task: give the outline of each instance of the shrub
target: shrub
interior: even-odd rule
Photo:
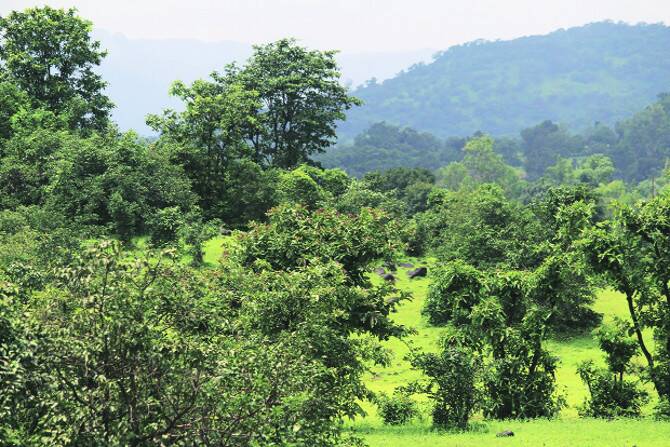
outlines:
[[[436,269],[433,276],[434,280],[430,287],[423,313],[428,316],[430,323],[434,325],[443,325],[449,323],[457,325],[468,323],[471,309],[480,301],[484,287],[485,277],[480,271],[463,261],[457,260],[448,263]]]
[[[620,380],[608,370],[596,368],[591,361],[580,364],[578,371],[581,378],[587,385],[589,392],[589,396],[579,409],[579,415],[586,417],[611,418],[616,417],[634,417],[640,415],[642,406],[648,401],[648,395],[646,391],[642,390],[637,382],[626,380]]]
[[[654,413],[656,419],[667,421],[670,421],[670,401],[666,398],[661,398],[655,408]]]
[[[637,351],[637,343],[628,335],[629,325],[621,320],[616,320],[614,325],[601,327],[596,333],[600,347],[606,354],[607,369],[596,368],[591,361],[583,363],[577,368],[581,378],[586,384],[589,390],[590,398],[586,399],[580,410],[580,414],[584,416],[597,417],[640,416],[641,408],[648,400],[648,393],[641,389],[638,381],[625,380],[624,375],[629,370],[630,362]]]
[[[294,204],[300,204],[311,210],[316,209],[321,206],[329,194],[301,167],[291,171],[287,171],[280,174],[277,189],[278,195],[281,203]]]
[[[178,207],[170,207],[159,210],[149,218],[147,223],[152,244],[158,246],[162,246],[174,242],[178,239],[178,232],[183,223],[183,217],[181,212]]]
[[[509,328],[500,343],[494,344],[491,350],[493,358],[486,366],[486,372],[484,379],[484,386],[486,393],[483,405],[484,415],[498,419],[521,418],[555,417],[565,404],[564,397],[556,394],[555,372],[558,360],[539,345],[540,341],[532,338],[532,334],[528,331]]]
[[[481,404],[481,394],[477,386],[482,366],[481,357],[472,350],[451,339],[445,339],[445,347],[440,354],[426,353],[414,355],[412,359],[412,365],[422,370],[429,379],[429,383],[419,387],[419,391],[428,395],[433,401],[433,409],[432,413],[433,423],[436,427],[451,429],[466,429],[470,418],[473,413]]]
[[[405,424],[418,415],[417,403],[404,393],[396,392],[390,396],[383,393],[378,394],[375,398],[379,413],[385,424],[392,425],[400,425]]]

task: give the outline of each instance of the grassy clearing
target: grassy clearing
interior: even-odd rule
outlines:
[[[548,348],[561,359],[557,375],[558,386],[566,396],[568,405],[557,420],[515,421],[475,421],[476,430],[466,433],[441,433],[431,429],[429,402],[420,399],[421,419],[403,427],[390,427],[383,424],[372,404],[363,405],[369,416],[354,421],[350,424],[353,431],[363,436],[371,447],[422,446],[514,446],[592,446],[597,447],[622,446],[670,446],[670,423],[658,422],[651,419],[604,421],[578,418],[577,407],[586,397],[587,391],[577,374],[577,364],[590,359],[603,363],[603,356],[592,336],[588,334],[549,340]],[[425,350],[436,350],[442,329],[430,326],[421,314],[431,278],[410,280],[405,273],[406,269],[399,268],[397,287],[413,293],[413,300],[402,304],[394,317],[397,322],[416,329],[417,333],[404,341],[390,340],[384,344],[393,352],[392,364],[387,368],[375,368],[368,377],[368,385],[372,390],[390,393],[396,388],[418,378],[420,373],[412,369],[404,357],[409,352],[409,344]],[[627,318],[626,300],[618,293],[611,291],[602,291],[593,307],[603,314],[607,323],[617,316]],[[508,429],[513,430],[517,435],[513,438],[496,438],[495,433]],[[431,260],[408,260],[416,265],[428,265],[430,270]],[[648,414],[655,403],[651,402],[646,410]],[[646,334],[650,343],[650,334]]]

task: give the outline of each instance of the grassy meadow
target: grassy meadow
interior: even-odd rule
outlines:
[[[658,422],[649,416],[642,419],[600,420],[579,418],[577,409],[588,393],[577,373],[577,364],[590,359],[604,363],[604,358],[594,338],[589,334],[552,339],[548,348],[561,359],[557,375],[558,386],[566,398],[568,406],[564,408],[559,418],[552,420],[512,421],[491,421],[476,417],[471,431],[463,433],[446,433],[431,429],[430,403],[421,397],[417,398],[421,412],[420,418],[404,426],[386,426],[371,403],[362,404],[368,416],[347,422],[352,431],[364,438],[370,447],[486,447],[490,446],[535,447],[670,447],[670,422]],[[400,267],[396,275],[398,288],[412,293],[412,300],[402,303],[394,317],[397,322],[415,329],[417,333],[403,340],[391,339],[384,344],[393,354],[390,367],[373,369],[368,378],[368,385],[373,391],[391,393],[396,388],[420,377],[420,373],[412,368],[405,358],[410,345],[425,350],[436,350],[442,329],[429,325],[421,313],[430,283],[430,272],[434,259],[404,259],[416,266],[429,266],[428,278],[409,279],[406,274],[408,269]],[[617,316],[627,318],[626,302],[619,293],[603,289],[593,307],[603,314],[606,322]],[[205,262],[211,266],[217,262],[229,240],[219,237],[205,243]],[[495,434],[504,430],[512,430],[516,436],[509,438],[496,438]],[[655,403],[653,398],[646,408],[646,414],[650,415]],[[375,275],[372,281],[382,281]],[[646,334],[651,344],[651,334]],[[655,396],[650,386],[650,395]]]

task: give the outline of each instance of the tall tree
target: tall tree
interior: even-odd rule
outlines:
[[[174,162],[182,166],[192,182],[194,191],[200,196],[202,208],[207,211],[221,208],[229,195],[227,177],[231,171],[230,167],[237,160],[251,157],[250,151],[244,140],[249,128],[254,126],[254,113],[260,106],[255,92],[245,90],[228,71],[224,74],[212,73],[211,80],[197,80],[190,86],[178,81],[173,84],[170,93],[184,102],[184,111],[178,112],[166,110],[162,116],[152,115],[147,116],[147,123],[155,130],[162,134],[160,144],[166,146],[171,154]]]
[[[239,78],[248,90],[257,91],[263,104],[256,114],[260,126],[249,136],[257,161],[284,168],[291,168],[303,162],[309,162],[311,155],[322,152],[335,141],[336,122],[345,119],[344,111],[362,103],[358,99],[348,95],[347,89],[339,83],[340,73],[332,51],[309,50],[296,44],[293,39],[283,39],[273,43],[255,47],[253,55],[246,66],[239,72]]]
[[[91,38],[91,23],[78,17],[76,9],[62,10],[46,6],[42,8],[31,8],[21,12],[13,11],[5,17],[0,17],[0,71],[5,71],[8,77],[28,93],[35,107],[44,107],[56,113],[67,114],[72,128],[101,128],[107,125],[112,103],[103,92],[106,84],[93,69],[100,64],[107,52],[100,50],[100,43]]]
[[[525,129],[521,132],[522,142],[522,147],[526,160],[526,169],[529,177],[536,178],[542,175],[547,167],[548,167],[560,156],[570,155],[578,145],[574,138],[563,128],[550,121],[545,121],[537,126]]]

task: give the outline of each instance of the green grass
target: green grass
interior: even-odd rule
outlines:
[[[370,403],[362,404],[368,415],[364,418],[359,418],[349,424],[352,430],[363,437],[371,447],[422,446],[518,446],[576,446],[609,446],[670,446],[670,423],[656,421],[650,418],[608,421],[578,418],[577,406],[583,402],[587,392],[576,371],[578,364],[586,360],[593,360],[604,364],[603,355],[591,334],[553,339],[548,342],[548,349],[561,359],[557,374],[558,387],[565,396],[568,404],[557,420],[516,421],[483,421],[480,416],[475,417],[476,430],[465,433],[441,433],[431,429],[430,414],[430,403],[423,399],[418,399],[422,417],[407,426],[395,427],[385,426]],[[393,354],[392,364],[386,368],[374,368],[366,379],[371,390],[390,393],[396,388],[420,377],[420,373],[412,368],[405,358],[410,345],[426,350],[436,350],[442,329],[430,326],[421,312],[430,282],[430,273],[428,278],[411,280],[407,276],[404,269],[400,268],[397,275],[397,287],[412,293],[413,299],[402,304],[394,316],[396,322],[416,329],[416,333],[403,341],[394,339],[383,343]],[[604,290],[599,293],[593,309],[604,314],[604,322],[610,322],[616,317],[627,318],[627,306],[624,297],[614,291]],[[513,438],[496,438],[494,433],[511,428],[517,435]],[[427,265],[431,271],[431,260],[408,260],[416,265]],[[654,402],[650,402],[645,413],[650,414]],[[645,334],[647,339],[651,344],[651,334]]]
[[[226,236],[218,236],[206,242],[203,247],[204,255],[203,259],[206,266],[213,267],[219,264],[221,257],[226,249],[227,244],[231,244],[231,238]]]
[[[569,419],[522,421],[491,421],[473,432],[459,433],[443,433],[430,430],[428,422],[398,427],[388,427],[375,422],[371,423],[363,421],[356,424],[356,430],[371,447],[495,447],[499,446],[512,447],[664,447],[670,446],[670,423],[661,423],[649,419],[637,420],[613,420]],[[507,438],[496,438],[495,434],[504,430],[512,430],[516,436]]]

